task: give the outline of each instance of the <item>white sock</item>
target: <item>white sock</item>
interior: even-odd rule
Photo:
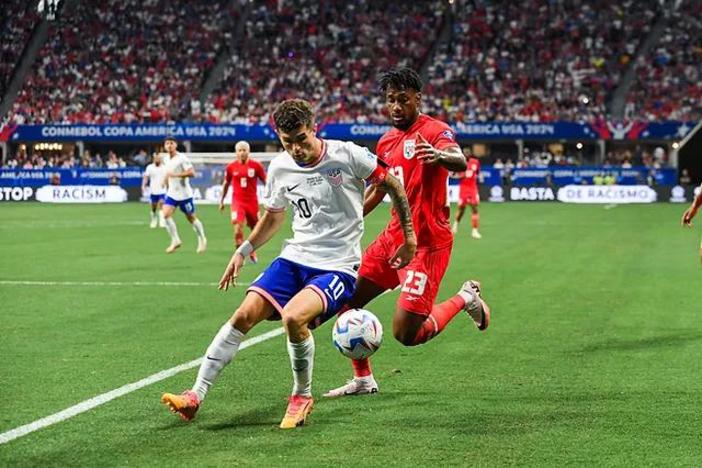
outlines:
[[[203,239],[205,238],[205,234],[204,227],[202,223],[199,219],[196,219],[192,224],[193,228],[197,235],[199,239]]]
[[[231,361],[238,351],[241,342],[245,334],[233,327],[228,320],[220,329],[207,349],[206,353],[200,366],[196,381],[192,389],[197,394],[200,401],[203,401],[210,387],[227,364]]]
[[[165,219],[163,214],[162,211],[159,210],[158,213],[158,217],[159,221],[161,224],[165,224]]]
[[[156,213],[154,212],[150,212],[150,218],[152,222],[155,222],[157,220]]]
[[[311,388],[315,348],[314,339],[311,334],[308,338],[300,343],[292,343],[288,338],[287,346],[293,372],[294,384],[292,394],[296,395],[311,396]]]
[[[165,220],[165,226],[167,231],[170,236],[173,243],[181,243],[177,230],[177,227],[172,217],[170,217]]]

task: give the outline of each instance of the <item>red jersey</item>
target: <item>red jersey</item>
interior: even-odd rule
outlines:
[[[443,150],[450,146],[457,146],[454,133],[448,125],[441,121],[420,113],[414,124],[405,131],[393,128],[381,137],[376,148],[377,155],[391,167],[390,172],[398,178],[404,185],[412,213],[412,218],[419,248],[434,247],[443,247],[452,243],[453,237],[449,221],[449,209],[447,205],[447,180],[449,173],[447,169],[439,165],[430,166],[421,164],[414,156],[418,132],[436,149]],[[404,237],[397,213],[393,210],[390,222],[385,230],[399,245]]]
[[[232,196],[232,207],[237,203],[258,203],[257,192],[257,179],[260,179],[264,184],[266,181],[266,173],[261,163],[250,158],[244,163],[237,160],[232,162],[226,166],[225,177],[225,181],[230,183]]]
[[[480,170],[480,161],[476,158],[472,157],[467,160],[467,170],[458,174],[460,181],[459,183],[461,192],[475,192],[478,188],[478,177]]]

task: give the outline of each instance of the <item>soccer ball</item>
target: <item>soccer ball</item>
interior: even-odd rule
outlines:
[[[352,359],[363,359],[369,357],[380,347],[382,340],[382,325],[376,316],[372,313],[363,309],[353,309],[344,313],[339,317],[334,325],[332,332],[333,345],[344,355]]]

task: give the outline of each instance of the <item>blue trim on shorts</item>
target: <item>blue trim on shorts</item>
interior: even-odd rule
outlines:
[[[166,194],[161,194],[157,195],[151,194],[150,197],[151,204],[155,204],[159,202],[160,201],[164,201],[166,196],[164,195]]]
[[[310,288],[319,294],[325,305],[325,309],[308,327],[314,328],[337,314],[340,309],[349,301],[355,292],[356,280],[352,275],[343,272],[322,270],[299,264],[279,257],[274,260],[271,264],[251,285],[248,290],[258,293],[274,305],[276,311],[270,320],[279,320],[281,311],[292,298],[304,288]]]
[[[195,205],[192,197],[184,200],[176,200],[166,195],[165,198],[164,205],[168,205],[178,207],[184,214],[189,215],[193,215],[195,212]]]

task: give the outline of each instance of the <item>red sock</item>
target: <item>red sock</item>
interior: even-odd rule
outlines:
[[[239,232],[235,234],[235,243],[237,248],[243,243],[244,237],[243,232]]]
[[[433,307],[431,314],[427,317],[414,340],[415,345],[421,344],[430,340],[439,334],[452,319],[463,309],[465,302],[460,296],[456,295],[446,301]]]
[[[352,360],[352,363],[354,371],[354,377],[366,377],[372,374],[369,358],[358,360]]]
[[[479,214],[477,213],[473,213],[475,214],[471,214],[471,223],[473,228],[476,229],[479,227]]]

